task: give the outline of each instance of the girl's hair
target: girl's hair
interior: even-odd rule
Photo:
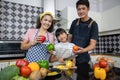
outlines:
[[[53,20],[53,16],[50,14],[44,14],[40,19],[40,15],[37,19],[36,25],[37,23],[36,27],[38,30],[41,26],[41,23],[40,23],[44,16],[47,15],[51,16]],[[50,32],[52,32],[54,27],[53,25],[54,23],[52,20],[52,23],[50,27],[47,31]]]
[[[55,33],[56,38],[61,34],[66,33],[67,35],[67,32],[62,28],[58,28]]]
[[[89,1],[87,0],[78,0],[76,3],[76,7],[77,9],[79,5],[83,5],[87,6],[88,9],[89,7]]]

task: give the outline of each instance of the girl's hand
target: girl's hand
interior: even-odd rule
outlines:
[[[50,52],[48,53],[55,55],[56,53],[56,52],[52,50],[47,52]]]
[[[65,60],[61,57],[59,57],[58,59],[58,63],[59,62],[63,63],[64,61]]]

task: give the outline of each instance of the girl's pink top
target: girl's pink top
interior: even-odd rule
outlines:
[[[28,29],[27,33],[25,35],[23,39],[26,40],[29,42],[29,41],[33,41],[34,40],[35,34],[37,33],[38,29],[34,29],[33,27],[32,29]],[[50,43],[54,43],[54,38],[53,38],[53,34],[49,32],[48,32],[49,40],[50,40]],[[47,35],[46,36],[47,36]],[[47,38],[47,37],[46,38]]]

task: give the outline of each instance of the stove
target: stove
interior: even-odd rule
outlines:
[[[0,41],[0,59],[13,59],[17,58],[15,59],[20,58],[24,58],[26,54],[25,53],[27,52],[20,49],[21,41]]]

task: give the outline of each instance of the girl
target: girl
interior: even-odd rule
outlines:
[[[58,28],[55,33],[57,39],[59,43],[55,44],[55,54],[54,52],[50,59],[51,63],[52,61],[54,66],[55,65],[59,64],[64,63],[64,59],[71,56],[72,55],[73,55],[72,49],[74,45],[73,43],[69,43],[67,40],[67,34],[65,30],[61,28]],[[73,58],[73,66],[75,66],[75,58]]]
[[[49,12],[45,12],[41,14],[37,20],[37,22],[36,29],[29,29],[25,35],[23,40],[21,44],[21,49],[24,50],[28,50],[28,52],[26,54],[26,59],[30,62],[38,62],[40,60],[48,60],[50,55],[49,53],[48,55],[48,52],[46,48],[46,44],[43,43],[54,43],[53,34],[49,33],[53,31],[53,17],[51,13]],[[45,40],[44,42],[42,41]]]

